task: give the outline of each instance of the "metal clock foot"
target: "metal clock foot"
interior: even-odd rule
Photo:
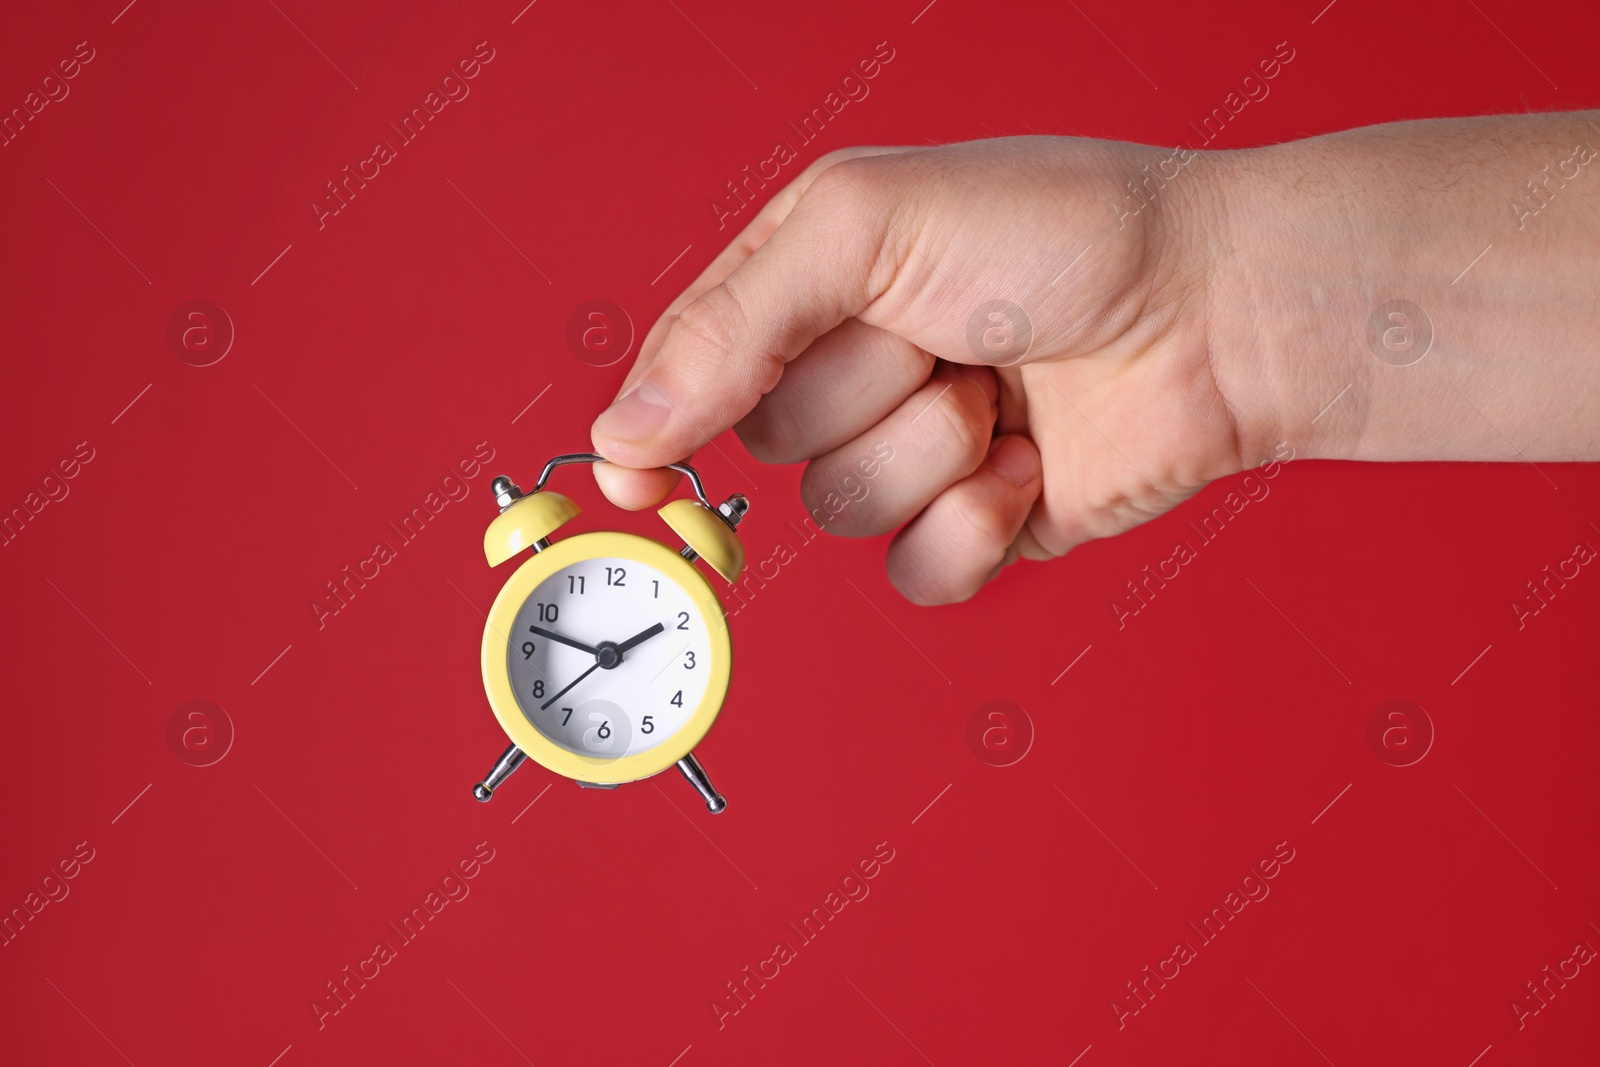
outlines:
[[[704,768],[692,753],[677,762],[678,768],[704,799],[709,811],[714,814],[722,812],[728,806],[725,798],[715,790]]]
[[[514,744],[506,749],[484,781],[476,785],[473,790],[474,797],[481,802],[487,802],[492,798],[493,792],[517,769],[527,756]]]

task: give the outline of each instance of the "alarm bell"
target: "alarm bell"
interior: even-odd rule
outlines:
[[[748,508],[748,500],[737,494],[715,511],[698,501],[685,498],[672,501],[659,510],[658,514],[689,548],[730,584],[736,584],[742,573],[745,559],[743,546],[734,531],[734,525]]]
[[[525,495],[509,479],[502,476],[495,479],[492,486],[502,512],[491,522],[484,535],[484,549],[489,566],[496,566],[529,548],[543,548],[550,535],[581,512],[579,506],[568,497],[555,491],[543,490]]]

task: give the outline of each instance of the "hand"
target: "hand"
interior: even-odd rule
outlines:
[[[889,579],[914,602],[964,600],[1015,558],[1046,558],[1160,515],[1211,481],[1273,458],[1440,459],[1600,459],[1600,311],[1591,280],[1600,274],[1600,179],[1594,179],[1596,116],[1572,114],[1395,124],[1258,150],[1195,153],[1063,138],[1015,138],[926,149],[855,149],[822,158],[773,199],[653,327],[616,403],[594,424],[597,482],[618,505],[649,507],[671,490],[677,476],[654,468],[681,458],[731,426],[759,460],[809,463],[801,484],[806,506],[835,533],[869,536],[900,528],[887,554]],[[1431,359],[1375,349],[1370,326],[1397,296],[1448,328]],[[1544,196],[1507,202],[1531,177],[1543,181]]]
[[[672,307],[646,340],[620,400],[595,423],[594,446],[615,463],[646,468],[679,459],[731,424],[757,459],[778,462],[810,461],[801,486],[807,509],[849,499],[827,528],[844,535],[876,535],[902,527],[888,553],[890,580],[913,601],[934,603],[965,599],[1011,560],[1057,556],[1088,538],[1115,533],[1175,505],[1214,478],[1241,470],[1239,434],[1208,365],[1203,268],[1212,250],[1192,244],[1207,228],[1174,220],[1211,211],[1202,181],[1181,173],[1164,199],[1119,219],[1108,205],[1122,201],[1124,185],[1170,152],[1068,139],[1028,138],[965,144],[930,150],[874,149],[826,156],[775,199]],[[601,466],[596,473],[609,497],[623,506],[647,507],[672,487],[671,476]],[[1023,314],[991,323],[980,308],[991,300],[1007,300]],[[1031,348],[1006,344],[1031,326]]]

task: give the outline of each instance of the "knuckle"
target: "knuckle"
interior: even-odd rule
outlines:
[[[810,167],[814,177],[837,165],[850,159],[858,153],[855,149],[846,147],[832,150],[819,157]]]
[[[992,420],[989,405],[977,386],[955,379],[933,402],[950,429],[957,454],[968,472],[978,466],[986,454],[991,436]]]
[[[847,536],[870,536],[887,531],[881,528],[882,520],[865,483],[855,476],[849,464],[840,464],[831,457],[810,462],[803,473],[801,481],[801,497],[809,512],[819,525],[838,535]]]
[[[845,156],[820,170],[801,199],[825,202],[831,211],[844,206],[854,208],[862,203],[863,194],[871,199],[870,190],[876,187],[883,170],[876,156]]]
[[[737,298],[725,284],[714,287],[688,303],[678,312],[672,330],[712,350],[712,354],[724,358],[731,357],[734,351],[734,342],[743,319],[743,310]]]
[[[735,426],[735,432],[749,453],[760,462],[770,464],[791,464],[805,459],[798,444],[793,423],[781,406],[764,399],[753,412]]]
[[[886,560],[886,575],[891,585],[905,599],[918,606],[934,606],[948,602],[939,589],[940,582],[935,571],[931,571],[909,558],[906,552],[892,550]]]
[[[952,510],[961,523],[961,532],[952,538],[964,542],[975,559],[981,556],[983,561],[991,564],[1002,559],[1015,534],[1017,525],[1016,519],[1003,504],[990,496],[976,493],[952,491]]]
[[[932,607],[962,602],[970,598],[976,591],[944,568],[908,562],[892,553],[886,563],[886,574],[892,586],[906,599],[917,606]]]

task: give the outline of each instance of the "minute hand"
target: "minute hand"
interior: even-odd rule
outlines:
[[[623,654],[650,638],[664,631],[664,626],[658,622],[649,628],[617,645],[617,653]]]

